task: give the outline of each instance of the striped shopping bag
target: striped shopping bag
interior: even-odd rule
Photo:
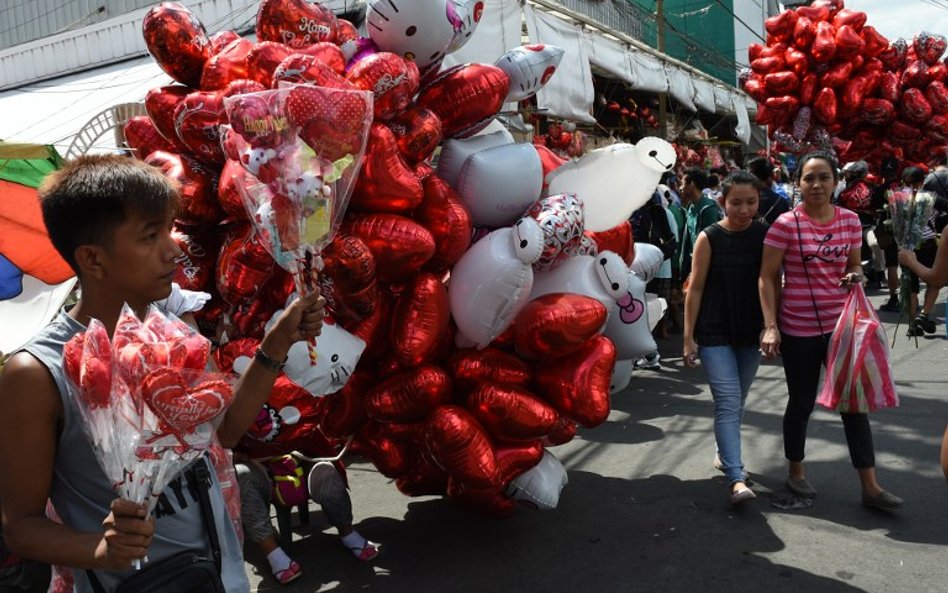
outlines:
[[[884,328],[860,285],[856,285],[850,292],[830,340],[827,356],[825,378],[817,402],[824,407],[846,413],[864,413],[898,405],[898,397],[889,366],[889,350]]]

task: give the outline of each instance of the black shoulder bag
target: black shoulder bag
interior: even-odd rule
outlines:
[[[209,538],[212,558],[206,558],[203,553],[195,550],[185,550],[160,561],[152,563],[115,587],[114,593],[226,593],[221,578],[221,550],[208,492],[211,483],[211,479],[206,459],[201,459],[185,471],[188,481],[197,485],[199,503],[204,524]],[[93,571],[89,570],[87,574],[91,584],[96,593],[107,593]]]

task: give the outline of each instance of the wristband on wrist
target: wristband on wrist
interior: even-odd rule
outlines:
[[[264,352],[262,348],[258,347],[255,352],[254,357],[256,361],[257,361],[267,369],[276,373],[282,372],[286,363],[286,358],[282,361],[277,361]]]

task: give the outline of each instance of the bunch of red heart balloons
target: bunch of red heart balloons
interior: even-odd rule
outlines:
[[[947,44],[944,36],[924,32],[917,34],[910,45],[901,38],[891,42],[867,23],[866,13],[845,8],[843,0],[817,0],[810,5],[783,12],[766,20],[767,45],[753,44],[747,49],[751,70],[743,74],[743,89],[758,102],[757,123],[769,125],[771,134],[780,149],[798,154],[812,149],[835,150],[843,162],[864,159],[874,166],[889,155],[904,161],[927,163],[943,160],[948,139],[948,66],[942,59]]]
[[[291,83],[373,91],[375,115],[360,172],[341,228],[322,254],[321,289],[337,324],[367,344],[353,373],[341,390],[319,399],[282,377],[271,397],[271,410],[295,410],[283,419],[268,414],[253,437],[305,452],[313,427],[331,438],[347,438],[407,495],[440,494],[492,514],[509,514],[516,503],[504,493],[509,483],[537,467],[547,446],[569,442],[579,424],[590,428],[606,421],[617,347],[602,335],[608,308],[591,295],[547,291],[527,305],[529,286],[509,298],[525,305],[517,316],[501,298],[492,314],[505,315],[505,327],[481,335],[473,320],[474,343],[459,336],[454,301],[484,304],[496,297],[470,282],[479,275],[513,291],[512,278],[532,278],[532,262],[542,259],[549,268],[583,249],[582,267],[564,276],[625,289],[633,245],[628,222],[584,236],[580,200],[566,193],[537,205],[542,177],[564,162],[538,146],[495,141],[497,134],[470,138],[491,123],[503,104],[534,94],[554,72],[563,50],[541,45],[516,48],[495,65],[471,64],[440,70],[441,59],[468,39],[484,9],[478,0],[413,0],[393,10],[388,2],[369,1],[370,38],[359,38],[354,27],[321,5],[298,0],[261,0],[254,43],[228,30],[209,36],[197,18],[180,4],[162,3],[144,18],[144,36],[154,59],[178,84],[153,89],[145,99],[148,116],[131,119],[124,130],[135,155],[160,168],[182,186],[182,205],[175,233],[185,254],[175,279],[183,288],[210,292],[215,297],[198,316],[203,331],[221,333],[230,341],[221,363],[225,369],[239,356],[250,355],[267,322],[293,291],[293,280],[275,262],[252,228],[241,190],[266,164],[266,149],[254,152],[241,163],[229,148],[227,127],[245,137],[256,132],[251,121],[229,121],[223,100]],[[299,102],[299,137],[317,151],[347,150],[350,112],[344,103]],[[502,179],[537,178],[526,198],[481,207],[495,196],[460,196],[455,187],[484,187],[497,163],[509,163]],[[451,185],[429,164],[438,145],[468,140],[478,147],[495,151],[492,158],[458,164]],[[458,270],[458,262],[472,251],[474,213],[494,229],[530,219],[531,232],[502,227],[477,242],[479,256],[510,267]],[[617,152],[615,156],[640,162],[656,178],[675,161],[664,149]],[[643,311],[644,282],[640,293],[623,301],[625,323],[637,322]],[[621,252],[594,258],[600,247]],[[474,145],[454,153],[474,154]],[[462,276],[473,289],[460,290]],[[450,297],[447,280],[456,277]]]

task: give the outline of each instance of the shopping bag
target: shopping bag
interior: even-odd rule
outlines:
[[[851,290],[830,340],[826,362],[826,371],[823,385],[817,401],[822,406],[845,413],[864,413],[898,405],[898,397],[889,365],[889,350],[884,328],[860,285],[856,285]]]

